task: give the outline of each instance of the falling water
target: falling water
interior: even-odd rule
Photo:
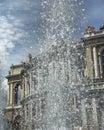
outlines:
[[[81,81],[81,75],[78,66],[77,67],[78,61],[78,57],[81,58],[81,54],[76,50],[74,42],[75,32],[78,31],[78,24],[80,24],[79,18],[81,14],[81,9],[79,9],[79,6],[84,2],[82,1],[78,2],[77,0],[42,0],[42,4],[43,12],[41,13],[43,25],[42,23],[42,32],[44,36],[44,43],[46,48],[42,54],[42,68],[38,68],[38,83],[37,90],[40,94],[45,93],[45,97],[44,102],[45,105],[42,111],[41,118],[42,118],[41,123],[41,128],[39,129],[46,130],[73,130],[74,126],[79,126],[80,124],[80,120],[78,120],[80,116],[79,113],[80,113],[79,106],[76,106],[76,99],[79,95],[79,87],[78,87]],[[44,82],[42,77],[42,73],[45,73],[46,77],[44,75]],[[78,101],[80,100],[78,97]]]
[[[75,40],[75,32],[77,32],[80,28],[82,18],[81,18],[83,14],[84,9],[80,8],[80,7],[83,3],[83,1],[81,0],[49,0],[42,0],[42,5],[43,11],[41,15],[43,24],[42,25],[43,33],[45,37],[44,43],[48,44],[48,46],[54,44],[56,45],[57,44],[61,43],[63,41],[66,43],[73,42],[71,41]]]

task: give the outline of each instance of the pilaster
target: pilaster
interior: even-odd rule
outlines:
[[[98,67],[98,63],[97,54],[96,46],[94,46],[93,49],[93,56],[94,66],[95,78],[99,77]]]

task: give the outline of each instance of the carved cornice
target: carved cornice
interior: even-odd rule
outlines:
[[[87,38],[84,38],[83,41],[84,42],[86,46],[91,46],[104,44],[104,35],[99,35],[101,36],[95,36]]]

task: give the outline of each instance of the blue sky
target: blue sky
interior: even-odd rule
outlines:
[[[39,31],[41,23],[40,14],[41,11],[40,0],[0,0],[0,58],[1,62],[4,66],[4,73],[5,75],[8,71],[10,65],[12,64],[16,64],[22,61],[22,60],[26,60],[26,56],[31,52],[34,56],[35,55],[38,53],[41,46],[38,42],[38,39],[41,38],[41,34]],[[88,25],[92,25],[96,27],[96,29],[99,29],[100,24],[104,23],[104,12],[103,14],[104,8],[104,0],[84,0],[84,4],[82,8],[85,9],[84,16],[87,20],[88,21],[84,23],[82,31],[83,29],[83,32]]]
[[[96,29],[99,29],[99,27],[103,22],[104,24],[104,12],[103,14],[104,10],[104,0],[85,0],[84,5],[84,6],[86,10],[85,11],[85,16],[87,17],[88,23],[87,21],[86,25],[92,25],[96,27]]]

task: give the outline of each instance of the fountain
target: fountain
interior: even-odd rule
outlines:
[[[84,1],[78,0],[41,0],[42,9],[41,18],[42,22],[41,31],[42,37],[42,41],[44,45],[40,54],[33,58],[30,54],[28,62],[24,62],[20,65],[12,66],[9,75],[7,76],[9,84],[11,88],[9,92],[14,96],[10,96],[9,105],[6,109],[7,110],[7,115],[11,115],[12,119],[9,119],[11,123],[11,128],[26,130],[86,130],[90,129],[94,130],[103,129],[103,118],[104,112],[102,112],[104,103],[103,100],[103,94],[104,90],[102,69],[97,70],[97,62],[102,65],[100,68],[103,67],[101,60],[103,60],[102,49],[102,43],[103,35],[101,30],[95,32],[93,26],[88,26],[85,33],[84,37],[78,42],[76,42],[76,33],[79,28],[78,26],[80,22],[79,18],[81,12],[79,8]],[[18,88],[21,84],[22,101],[18,102],[19,93]],[[102,54],[100,56],[101,59],[97,59],[98,54]],[[16,74],[17,72],[19,81],[16,78]],[[15,104],[17,103],[21,103],[19,108],[19,104]],[[10,114],[10,110],[14,111]],[[14,71],[18,69],[20,71]],[[13,80],[11,82],[11,76]],[[17,82],[14,85],[14,81]],[[12,99],[15,99],[15,103]]]
[[[41,29],[44,36],[44,41],[43,41],[45,46],[43,50],[44,50],[40,55],[33,59],[33,65],[32,72],[33,82],[34,82],[32,86],[33,91],[33,94],[44,95],[44,96],[43,100],[41,96],[41,101],[43,102],[39,103],[42,105],[41,110],[39,110],[39,114],[37,120],[41,122],[39,128],[39,130],[71,130],[79,128],[81,124],[80,113],[80,89],[82,81],[81,79],[83,76],[83,72],[78,68],[82,65],[80,61],[84,58],[80,56],[82,52],[81,52],[77,49],[76,44],[74,44],[75,37],[75,33],[78,28],[77,25],[79,22],[78,20],[80,12],[78,5],[79,6],[84,1],[79,2],[75,0],[42,0],[42,4],[43,12],[41,13],[42,21],[42,25]],[[79,47],[82,48],[82,46],[78,44]]]

